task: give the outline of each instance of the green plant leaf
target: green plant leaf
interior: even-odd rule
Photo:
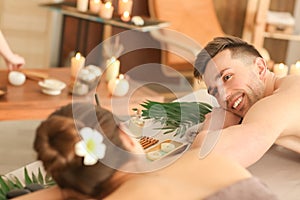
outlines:
[[[7,198],[5,197],[7,196],[1,193],[0,194],[0,200],[6,200]]]
[[[28,174],[28,171],[26,167],[24,167],[24,171],[25,183],[27,185],[34,183],[33,182]]]
[[[38,179],[40,184],[44,185],[45,184],[43,176],[40,168],[38,168]]]
[[[174,132],[174,136],[180,135],[180,137],[183,137],[187,129],[192,126],[200,123],[205,120],[205,115],[212,111],[212,106],[206,103],[202,102],[174,102],[164,103],[153,101],[148,100],[140,104],[143,108],[141,116],[145,119],[153,119],[157,122],[161,122],[160,123],[165,126],[159,129],[164,130],[164,134],[168,134]],[[137,111],[137,109],[135,108],[132,110]]]
[[[31,176],[32,174],[31,178],[32,176],[32,182],[34,183],[38,183],[38,180],[35,174],[32,172]]]
[[[5,195],[8,191],[9,193],[9,187],[6,182],[3,178],[2,174],[0,177],[0,183],[1,189],[4,193]]]
[[[15,175],[11,174],[9,174],[9,177],[3,176],[5,175],[0,175],[0,200],[6,200],[6,194],[10,191],[14,189],[22,189],[25,187],[24,186],[21,182]],[[24,171],[25,185],[32,184],[30,183],[35,183],[40,184],[46,187],[57,185],[50,175],[46,174],[44,178],[40,168],[38,168],[38,173],[37,175],[32,172],[32,178],[29,177],[28,171],[26,167],[24,167]]]
[[[21,189],[24,188],[23,184],[21,182],[16,176],[12,175],[11,174],[11,178],[14,182],[17,188]]]

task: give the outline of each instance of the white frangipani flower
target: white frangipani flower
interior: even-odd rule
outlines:
[[[103,138],[102,134],[95,130],[88,127],[83,127],[79,132],[79,133],[83,140],[79,141],[75,146],[75,151],[76,155],[83,157],[84,157],[84,165],[95,165],[99,158],[100,159],[104,158],[106,149],[106,145],[103,142]]]

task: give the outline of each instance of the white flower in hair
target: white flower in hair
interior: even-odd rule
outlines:
[[[84,165],[93,165],[97,163],[98,159],[100,159],[104,158],[106,149],[106,145],[103,142],[103,138],[102,134],[95,130],[88,127],[83,127],[79,132],[79,133],[83,140],[79,141],[75,146],[75,154],[78,156],[84,157]]]

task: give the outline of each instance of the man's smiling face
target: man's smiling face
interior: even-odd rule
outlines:
[[[219,104],[225,109],[242,117],[246,114],[250,107],[256,102],[263,97],[265,88],[264,82],[262,80],[260,76],[260,70],[258,66],[257,62],[261,62],[260,58],[250,57],[245,56],[237,58],[239,56],[232,57],[230,50],[226,49],[217,54],[214,58],[209,61],[203,76],[205,82],[208,89],[208,93],[212,95],[217,99]]]

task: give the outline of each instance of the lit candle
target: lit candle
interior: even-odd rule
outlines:
[[[90,2],[89,7],[91,12],[95,13],[99,13],[101,5],[102,5],[102,2],[99,0],[90,0]]]
[[[130,20],[130,15],[128,11],[125,11],[121,17],[121,20],[125,22],[131,21]]]
[[[86,12],[88,9],[88,1],[90,0],[77,0],[77,10],[84,12]]]
[[[111,2],[106,2],[106,3],[101,5],[100,7],[99,16],[106,19],[111,19],[113,14],[114,7],[113,7]]]
[[[125,11],[129,12],[129,16],[130,15],[132,11],[133,1],[131,0],[119,0],[118,9],[118,13],[121,17]]]
[[[106,72],[106,81],[109,81],[116,78],[117,76],[118,78],[120,66],[120,61],[118,60],[114,57],[110,58],[112,59],[107,60],[106,67],[107,65]]]
[[[299,75],[300,75],[300,61],[297,61],[296,64],[292,64],[290,70],[290,74]]]
[[[109,81],[108,85],[108,89],[111,95],[112,94],[114,96],[122,96],[126,95],[129,89],[129,84],[127,80],[125,79],[123,74],[120,74],[118,78],[113,79]]]
[[[288,73],[288,66],[282,63],[278,64],[275,64],[273,70],[273,71],[277,76],[282,77],[287,75]]]
[[[77,53],[76,53],[75,57],[72,57],[71,60],[71,75],[73,78],[77,78],[76,77],[81,68],[83,68],[85,63],[85,57],[83,57],[79,52]]]

